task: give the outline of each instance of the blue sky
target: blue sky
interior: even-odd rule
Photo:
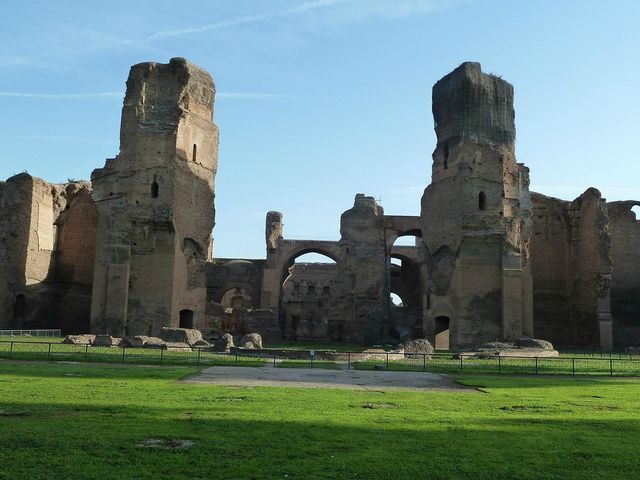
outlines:
[[[287,238],[338,239],[340,213],[351,206],[358,191],[381,199],[386,213],[418,215],[421,193],[430,180],[431,153],[435,145],[430,100],[432,84],[463,61],[480,61],[485,71],[498,74],[516,86],[517,159],[531,167],[532,190],[572,200],[589,186],[597,186],[608,200],[640,199],[640,122],[636,116],[640,106],[640,2],[572,0],[339,0],[119,1],[3,0],[0,4],[0,138],[3,154],[0,163],[0,179],[25,170],[53,182],[89,177],[91,170],[117,154],[122,93],[130,65],[145,61],[165,61],[180,55],[212,72],[217,88],[215,119],[221,131],[216,196],[215,256],[264,258],[264,216],[269,209],[283,211]]]

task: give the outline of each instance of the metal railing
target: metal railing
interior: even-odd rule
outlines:
[[[0,358],[22,360],[72,361],[192,365],[260,366],[278,368],[314,368],[427,372],[446,373],[511,374],[606,375],[640,376],[640,357],[629,355],[611,355],[607,357],[573,356],[547,357],[529,357],[444,353],[421,354],[334,352],[318,352],[305,358],[287,358],[280,352],[271,352],[267,350],[228,353],[211,351],[203,349],[176,351],[160,348],[107,347],[16,340],[12,341],[0,341]]]
[[[0,337],[7,336],[12,337],[21,336],[44,337],[62,337],[61,329],[14,329],[12,330],[0,330]]]

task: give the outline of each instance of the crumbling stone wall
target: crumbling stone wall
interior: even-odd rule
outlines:
[[[620,348],[628,346],[640,346],[640,217],[635,216],[632,207],[640,205],[640,201],[622,201],[607,203],[611,243],[612,273],[610,287],[610,295],[613,326],[613,343],[615,347]]]
[[[283,312],[285,338],[292,340],[326,340],[329,336],[328,326],[329,322],[329,306],[330,300],[333,295],[333,285],[337,272],[337,264],[327,263],[297,263],[289,269],[289,275],[283,285],[281,308]]]
[[[92,332],[119,335],[159,334],[162,326],[205,327],[206,317],[205,262],[211,258],[211,233],[214,223],[214,179],[217,167],[218,129],[212,122],[215,87],[209,73],[180,58],[173,58],[168,64],[144,63],[133,66],[129,75],[122,114],[120,153],[116,158],[107,160],[104,167],[92,173],[94,196],[99,212],[98,239],[94,277],[94,291],[92,305]]]
[[[515,133],[512,86],[498,77],[483,73],[478,63],[465,63],[436,83],[433,89],[433,111],[438,142],[433,155],[432,182],[426,189],[422,199],[422,234],[427,253],[429,308],[426,315],[424,330],[426,336],[433,339],[436,333],[436,318],[446,319],[450,324],[450,346],[454,349],[466,348],[497,339],[511,340],[532,333],[531,286],[528,258],[531,207],[528,188],[528,169],[515,161]]]
[[[591,188],[572,202],[565,201],[535,193],[532,197],[534,210],[533,220],[534,232],[531,242],[533,284],[535,336],[547,339],[558,345],[611,348],[611,316],[609,302],[609,283],[612,272],[610,249],[609,221],[606,205],[598,190]]]
[[[341,217],[340,261],[337,266],[338,271],[335,283],[335,293],[331,302],[330,311],[329,330],[335,339],[361,344],[368,344],[379,341],[388,335],[390,318],[388,265],[384,227],[384,210],[373,198],[357,193],[352,208],[344,212]]]
[[[0,328],[60,328],[67,333],[75,333],[88,330],[95,244],[96,210],[90,195],[90,185],[84,182],[56,185],[24,173],[0,183],[0,266]]]

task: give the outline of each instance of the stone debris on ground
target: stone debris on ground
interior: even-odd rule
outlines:
[[[241,337],[239,344],[240,347],[250,349],[262,349],[262,338],[260,334],[256,333],[250,333]]]

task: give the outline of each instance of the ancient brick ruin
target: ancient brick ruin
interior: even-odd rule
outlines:
[[[286,239],[282,213],[267,212],[265,230],[266,254],[265,259],[212,259],[211,233],[214,223],[214,180],[217,168],[218,130],[212,122],[215,90],[210,74],[182,59],[172,59],[169,64],[144,63],[131,67],[122,114],[120,154],[92,173],[91,181],[54,185],[22,173],[0,184],[0,328],[62,328],[65,333],[91,333],[115,335],[158,335],[163,326],[197,328],[211,336],[260,332],[266,340],[338,341],[364,344],[427,337],[437,348],[470,349],[489,341],[541,337],[562,346],[610,349],[640,344],[640,221],[631,210],[640,201],[606,202],[593,187],[572,202],[529,192],[529,169],[516,161],[513,87],[501,78],[483,73],[478,63],[465,63],[437,82],[433,89],[433,111],[437,141],[433,154],[432,181],[422,196],[420,216],[389,216],[372,197],[356,194],[353,206],[342,214],[338,241]],[[328,256],[335,264],[295,264],[295,259],[311,251]],[[398,237],[415,237],[414,245],[394,245]],[[402,305],[392,305],[391,292],[402,298]]]

